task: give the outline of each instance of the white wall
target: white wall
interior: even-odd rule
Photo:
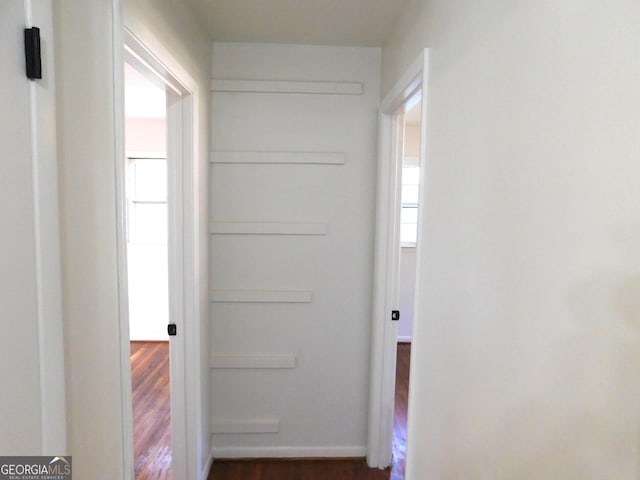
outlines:
[[[111,2],[104,0],[60,0],[55,3],[56,50],[58,89],[58,137],[59,141],[61,228],[64,302],[69,450],[74,460],[74,476],[81,478],[122,479],[122,428],[119,327],[118,317],[115,197],[114,170],[114,113],[112,59],[112,23]]]
[[[168,341],[167,326],[169,322],[168,275],[167,244],[139,244],[129,242],[128,250],[129,326],[129,338],[134,341]]]
[[[310,303],[213,303],[211,347],[214,355],[276,355],[295,355],[295,368],[277,370],[220,368],[212,369],[212,417],[215,453],[219,456],[363,456],[366,444],[375,200],[377,109],[379,101],[379,49],[215,43],[213,59],[213,78],[228,79],[362,82],[363,95],[328,95],[214,92],[212,100],[212,143],[215,151],[239,151],[344,152],[345,165],[237,164],[214,164],[211,177],[211,218],[215,221],[248,222],[314,222],[327,224],[326,235],[211,235],[211,284],[213,290],[312,291]],[[226,424],[252,433],[219,433]],[[257,433],[264,421],[276,427],[274,433]]]
[[[416,280],[416,247],[402,247],[400,257],[399,294],[400,310],[401,316],[398,322],[397,335],[398,341],[406,342],[412,340],[414,311],[415,288]]]
[[[112,2],[105,0],[60,0],[56,2],[56,53],[59,81],[58,104],[62,231],[67,383],[70,451],[74,458],[74,474],[79,478],[122,479],[122,421],[117,284],[115,193],[114,175],[114,126],[112,55]],[[133,2],[125,2],[125,23],[136,35],[152,47],[161,44],[179,60],[198,82],[200,102],[196,122],[202,177],[206,177],[208,106],[207,86],[210,69],[210,43],[184,5],[167,2]],[[207,427],[191,412],[191,428],[200,429],[201,434],[190,447],[194,454],[189,467],[201,471],[208,455],[208,437],[204,433]],[[206,185],[203,181],[198,190],[200,199],[206,199]],[[201,310],[206,313],[205,291],[201,291]],[[201,258],[206,259],[206,242],[202,241]],[[206,407],[207,388],[200,402]],[[204,215],[202,233],[206,232]],[[206,212],[206,201],[201,206]]]
[[[4,230],[0,242],[0,308],[4,335],[0,339],[0,347],[3,357],[0,373],[3,393],[0,406],[3,417],[0,433],[0,451],[4,455],[64,455],[66,450],[64,371],[64,352],[62,340],[62,320],[58,210],[55,103],[55,82],[51,1],[4,2],[0,7],[0,60],[4,66],[0,90],[0,103],[6,110],[0,121],[0,217]],[[39,26],[42,58],[42,79],[27,80],[24,66],[24,26]]]
[[[151,153],[166,154],[166,119],[162,118],[142,118],[132,117],[126,119],[126,151],[129,153]]]
[[[420,149],[420,124],[410,123],[407,122],[405,125],[404,148],[404,152],[405,156],[416,158],[419,157]]]
[[[407,479],[634,479],[638,477],[640,406],[640,302],[639,210],[640,98],[637,86],[640,75],[640,4],[632,1],[512,1],[479,2],[440,0],[410,1],[383,52],[382,90],[386,93],[424,46],[430,48],[426,205],[423,215],[424,250],[422,255],[421,310],[415,326],[411,378]]]

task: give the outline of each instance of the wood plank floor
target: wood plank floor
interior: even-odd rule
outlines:
[[[134,440],[134,467],[136,480],[171,480],[170,396],[169,373],[169,342],[145,342],[131,341],[131,363],[133,406]]]
[[[397,351],[396,376],[395,404],[394,421],[393,448],[393,460],[391,472],[391,480],[403,480],[405,476],[406,450],[407,424],[408,397],[411,343],[399,343]]]
[[[270,459],[244,460],[221,460],[215,461],[208,476],[208,480],[403,480],[405,467],[408,384],[409,376],[410,350],[410,344],[399,344],[397,356],[396,387],[396,403],[394,425],[394,444],[393,451],[394,459],[391,468],[385,470],[369,469],[363,459],[343,460],[274,460]]]

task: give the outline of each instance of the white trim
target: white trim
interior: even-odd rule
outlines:
[[[422,75],[425,65],[426,53],[426,48],[407,69],[402,76],[383,100],[381,104],[380,111],[385,115],[390,115],[401,109],[406,101],[410,100],[422,84]]]
[[[423,252],[421,231],[425,230],[421,226],[424,215],[426,201],[427,177],[428,166],[427,149],[428,140],[427,135],[428,111],[428,49],[425,49],[424,54],[423,84],[422,93],[420,143],[420,159],[419,198],[418,203],[423,215],[418,217],[418,230],[416,260],[416,277],[414,291],[420,293],[421,289],[423,271],[422,266],[422,258]],[[408,456],[417,455],[418,443],[414,424],[408,422],[406,444]],[[416,293],[414,297],[414,320],[412,326],[412,336],[418,337],[418,330],[423,327],[418,320],[423,306],[422,296]],[[410,371],[409,379],[408,418],[411,418],[415,402],[412,400],[416,390],[410,387],[415,381],[417,369],[413,367]],[[414,361],[420,348],[420,342],[412,342],[410,363]],[[408,462],[407,478],[412,478],[411,472],[412,464]]]
[[[226,235],[230,234],[247,235],[327,235],[327,223],[309,223],[287,222],[229,222],[215,221],[210,223],[210,234],[222,234]]]
[[[134,151],[132,152],[127,152],[126,155],[128,159],[136,160],[141,159],[166,160],[167,158],[166,152],[146,152]]]
[[[358,82],[332,82],[310,81],[272,80],[251,80],[239,79],[235,80],[217,79],[212,79],[211,84],[211,90],[215,92],[261,93],[302,94],[356,95],[362,95],[363,91],[363,84]]]
[[[313,152],[289,151],[213,151],[211,154],[211,163],[218,164],[307,164],[330,165],[340,165],[345,164],[346,153],[342,152],[323,152],[319,151]]]
[[[397,342],[400,343],[411,343],[412,341],[412,337],[411,335],[407,336],[403,336],[399,335],[397,337]]]
[[[186,275],[185,256],[185,229],[184,214],[185,209],[184,200],[185,196],[183,175],[190,162],[185,156],[185,140],[183,131],[187,117],[183,120],[183,96],[167,89],[167,129],[168,237],[169,322],[177,325],[178,335],[169,337],[170,347],[171,430],[172,478],[187,478],[186,453],[187,446],[186,391],[186,380],[185,335],[191,323],[185,314]]]
[[[210,364],[211,369],[296,369],[296,354],[280,355],[248,355],[212,354]]]
[[[215,458],[222,459],[239,459],[272,458],[363,458],[366,454],[366,447],[362,446],[328,446],[306,447],[293,446],[287,447],[214,447],[212,449]]]
[[[137,69],[148,79],[162,88],[166,87],[170,90],[180,95],[189,89],[167,68],[167,66],[130,31],[125,28],[124,35],[125,40],[124,45],[124,60]],[[164,55],[164,59],[169,55]],[[153,74],[146,73],[153,72]]]
[[[378,170],[377,210],[374,279],[373,310],[369,419],[367,463],[371,467],[387,468],[391,461],[391,438],[386,435],[387,430],[393,421],[393,398],[384,395],[390,380],[391,366],[396,359],[386,355],[391,336],[395,342],[397,334],[397,324],[390,319],[391,310],[398,310],[397,275],[399,261],[395,261],[399,249],[399,208],[395,212],[392,205],[398,205],[400,192],[397,166],[391,162],[400,143],[392,144],[391,139],[402,138],[397,129],[402,126],[402,122],[387,115],[381,115],[380,124],[380,144]]]
[[[230,303],[312,303],[312,291],[261,290],[211,290],[211,302]]]
[[[114,168],[116,196],[116,240],[119,326],[120,346],[121,406],[122,411],[123,453],[123,480],[134,480],[134,475],[132,390],[131,383],[128,285],[126,227],[126,165],[121,159],[125,159],[125,152],[124,67],[124,45],[122,11],[121,0],[113,0],[112,5],[113,25],[112,23],[113,47],[114,123]]]
[[[202,428],[205,423],[203,391],[209,391],[203,385],[205,366],[202,354],[202,323],[206,316],[202,309],[207,308],[208,304],[202,295],[206,290],[207,275],[205,262],[201,255],[202,251],[206,249],[206,225],[201,229],[202,222],[206,217],[205,204],[200,197],[199,189],[203,177],[207,179],[208,173],[201,167],[202,163],[197,152],[199,108],[198,90],[195,86],[187,95],[182,95],[183,133],[183,176],[184,274],[184,359],[186,434],[186,466],[188,479],[196,478],[204,440]]]
[[[396,354],[397,346],[397,324],[390,320],[390,312],[398,306],[398,277],[400,246],[399,237],[399,214],[401,202],[400,196],[399,173],[402,166],[402,145],[401,141],[403,106],[421,87],[426,88],[424,80],[427,70],[427,49],[417,58],[382,102],[381,107],[379,136],[378,191],[377,206],[373,314],[371,353],[370,392],[367,462],[370,467],[384,468],[390,465],[392,458],[392,444]],[[423,119],[426,114],[425,102],[426,94],[423,94]],[[420,255],[420,237],[416,247]]]
[[[406,113],[412,110],[417,104],[421,103],[422,99],[421,91],[416,91],[416,93],[409,98],[404,105],[404,112]],[[420,123],[418,122],[409,122],[412,123]],[[407,118],[406,121],[408,121]]]
[[[213,446],[211,446],[204,467],[200,473],[199,477],[197,478],[204,479],[208,479],[210,471],[214,462],[214,450]]]
[[[230,419],[220,418],[218,419],[214,419],[211,425],[211,430],[212,434],[243,434],[266,433],[279,433],[280,429],[280,419]]]

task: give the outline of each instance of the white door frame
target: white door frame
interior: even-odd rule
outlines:
[[[195,150],[197,138],[195,130],[197,114],[197,83],[159,43],[151,50],[131,32],[125,28],[120,11],[120,0],[113,0],[114,14],[114,57],[116,176],[117,191],[119,308],[120,327],[123,427],[124,469],[126,480],[134,479],[133,435],[126,241],[125,151],[124,132],[124,61],[136,63],[151,73],[167,87],[167,136],[169,231],[168,251],[169,263],[169,319],[177,325],[178,335],[170,338],[170,358],[172,465],[172,479],[177,480],[196,480],[202,475],[198,470],[198,427],[201,422],[201,358],[199,316],[200,264],[199,215],[197,193],[199,181]]]
[[[400,244],[399,231],[402,156],[403,144],[403,107],[418,90],[422,89],[422,111],[420,163],[423,168],[425,155],[426,82],[428,54],[427,49],[417,58],[382,102],[380,112],[375,261],[374,280],[370,391],[367,462],[370,467],[387,468],[392,462],[396,356],[397,346],[397,324],[391,320],[391,311],[398,309]],[[416,292],[420,276],[421,240],[418,234],[417,247],[417,257]],[[422,205],[425,168],[420,169],[420,195],[419,204]],[[419,308],[419,295],[416,294],[414,320]],[[415,341],[412,345],[412,356],[416,346]]]

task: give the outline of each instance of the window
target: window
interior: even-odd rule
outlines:
[[[128,240],[132,243],[157,244],[167,244],[168,226],[167,193],[167,161],[163,158],[130,158],[128,164],[129,185],[128,198]]]
[[[419,177],[419,167],[414,165],[405,165],[402,169],[401,204],[400,233],[401,246],[415,246],[417,241],[418,207]]]

